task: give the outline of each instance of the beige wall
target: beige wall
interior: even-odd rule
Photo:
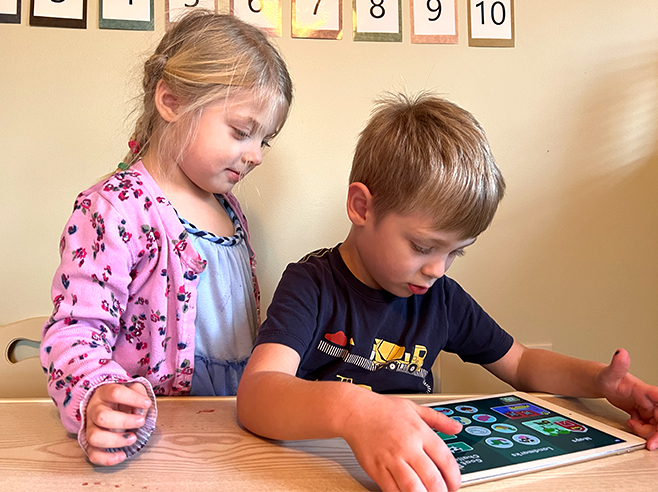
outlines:
[[[658,193],[658,1],[516,1],[516,48],[468,48],[465,0],[459,0],[459,45],[412,45],[409,41],[408,2],[403,0],[403,43],[352,43],[350,1],[344,0],[346,36],[342,41],[290,39],[290,1],[284,0],[284,36],[277,41],[294,77],[296,97],[288,124],[261,166],[237,190],[249,215],[257,249],[264,304],[268,303],[283,268],[310,250],[339,243],[349,229],[344,209],[346,182],[355,138],[367,119],[373,98],[384,90],[437,90],[474,113],[487,129],[491,145],[508,182],[508,193],[492,226],[450,271],[508,331],[524,343],[552,343],[555,351],[606,361],[619,345],[628,348],[633,358],[633,372],[658,385],[654,348],[658,347],[658,259]],[[98,2],[89,0],[89,30],[28,27],[28,1],[23,2],[23,25],[0,25],[0,231],[0,323],[50,313],[49,286],[58,261],[58,239],[77,193],[114,168],[125,152],[139,57],[152,49],[164,26],[163,0],[156,1],[156,32],[101,31],[97,28]],[[450,359],[442,372],[444,391],[489,389],[478,374],[460,370]]]

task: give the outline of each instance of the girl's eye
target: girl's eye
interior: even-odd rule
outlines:
[[[412,249],[417,252],[424,255],[427,255],[431,253],[431,249],[429,248],[424,248],[412,242],[411,243]]]
[[[248,133],[238,129],[235,129],[236,135],[237,135],[239,139],[245,139],[249,138],[250,135]]]
[[[269,148],[271,147],[269,141],[270,140],[263,140],[261,143],[261,148],[265,147]]]

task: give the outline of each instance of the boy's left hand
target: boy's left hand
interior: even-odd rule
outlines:
[[[647,440],[646,447],[650,450],[658,449],[658,387],[647,384],[628,372],[630,365],[630,357],[627,351],[620,348],[614,355],[610,364],[600,371],[597,377],[597,382],[605,397],[614,405],[630,414],[627,424],[634,433]]]

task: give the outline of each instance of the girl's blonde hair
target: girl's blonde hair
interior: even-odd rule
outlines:
[[[366,185],[372,195],[375,215],[377,222],[390,213],[407,214],[420,212],[432,217],[434,229],[458,231],[464,239],[476,237],[488,227],[504,194],[505,182],[496,164],[483,129],[471,114],[457,105],[426,91],[412,98],[402,94],[384,96],[379,100],[370,120],[360,135],[356,148],[349,182],[360,182]]]
[[[286,120],[292,99],[292,82],[285,63],[276,49],[259,29],[242,21],[235,17],[196,9],[173,25],[164,36],[152,56],[145,61],[143,81],[143,106],[131,139],[131,150],[124,160],[124,166],[132,165],[146,153],[155,135],[159,135],[158,148],[158,158],[160,162],[167,158],[179,160],[195,137],[202,110],[209,104],[247,91],[255,98],[257,103],[269,105],[271,122],[275,123],[276,133],[280,130]],[[155,105],[155,90],[160,79],[182,103],[180,118],[170,124],[161,118]]]

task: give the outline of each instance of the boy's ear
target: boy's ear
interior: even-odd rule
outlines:
[[[347,205],[347,211],[350,221],[356,226],[364,225],[366,220],[372,215],[372,196],[367,186],[360,182],[355,182],[350,184],[348,188]]]
[[[179,112],[180,102],[178,97],[172,93],[163,80],[159,80],[156,87],[155,96],[155,105],[161,117],[166,121],[170,123],[175,122],[179,117]]]

